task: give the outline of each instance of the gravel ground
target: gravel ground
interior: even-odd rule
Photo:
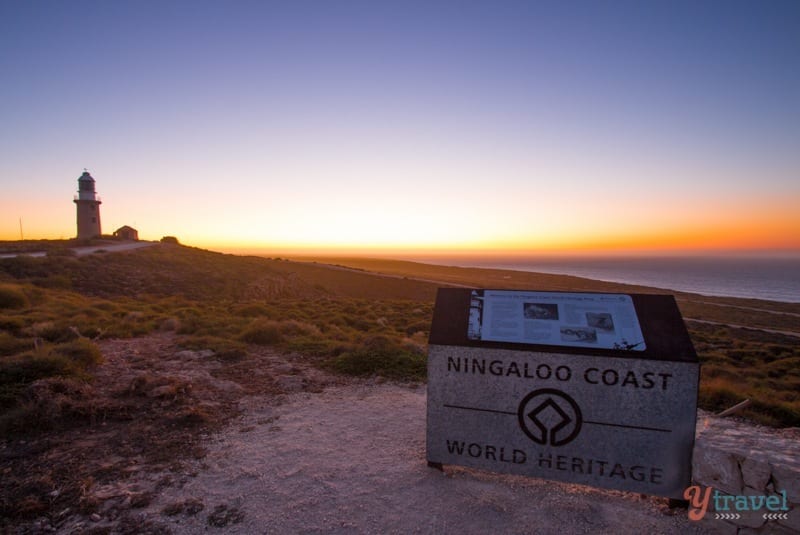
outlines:
[[[330,386],[321,393],[296,392],[277,405],[261,397],[245,397],[243,416],[211,440],[206,457],[196,462],[195,472],[180,485],[167,488],[141,514],[140,519],[153,521],[175,533],[200,533],[223,526],[226,533],[531,533],[543,534],[600,533],[688,534],[705,532],[687,519],[685,510],[669,510],[664,499],[446,466],[444,473],[428,467],[425,458],[425,386],[356,381],[351,384]]]

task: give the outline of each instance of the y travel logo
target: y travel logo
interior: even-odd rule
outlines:
[[[710,487],[703,488],[698,485],[692,485],[685,490],[683,496],[689,503],[688,516],[690,520],[698,521],[704,518],[712,506],[714,518],[720,520],[738,520],[744,513],[761,512],[761,516],[766,520],[787,520],[790,509],[788,505],[786,491],[782,491],[778,494],[769,496],[759,495],[752,496],[738,495],[728,495]]]

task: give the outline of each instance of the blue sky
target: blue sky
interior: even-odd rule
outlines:
[[[134,223],[146,238],[172,233],[198,245],[291,248],[397,248],[543,250],[569,248],[753,248],[800,249],[800,222],[794,213],[800,193],[800,2],[23,2],[0,3],[0,117],[0,172],[6,193],[0,201],[0,238],[15,238],[21,216],[31,237],[74,236],[73,192],[82,167],[90,168],[103,198],[104,231]]]

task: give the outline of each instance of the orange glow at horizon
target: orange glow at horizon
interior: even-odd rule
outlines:
[[[379,223],[362,235],[365,239],[347,239],[349,233],[341,232],[342,239],[336,240],[337,228],[329,228],[325,240],[314,240],[312,233],[295,240],[198,240],[199,244],[231,251],[252,252],[270,250],[284,254],[374,254],[384,256],[394,254],[416,255],[433,254],[445,256],[474,255],[578,254],[627,253],[691,253],[731,251],[776,251],[800,253],[800,217],[796,216],[793,199],[769,199],[755,205],[743,201],[722,203],[716,206],[699,200],[683,202],[679,210],[668,213],[655,213],[644,206],[636,218],[628,214],[617,219],[606,217],[601,225],[592,225],[583,220],[560,225],[544,224],[540,232],[518,232],[516,236],[502,237],[499,228],[492,228],[492,232],[480,233],[477,225],[469,225],[467,229],[478,236],[471,240],[466,232],[458,232],[455,223],[447,227],[452,235],[431,232],[427,239],[405,239],[396,227],[384,240],[370,239],[384,229]],[[632,219],[639,221],[637,225],[629,224]],[[587,220],[599,216],[587,214]],[[315,225],[307,220],[309,230]],[[509,226],[503,219],[501,226]]]
[[[552,203],[530,204],[526,198],[478,198],[465,194],[450,203],[398,194],[391,198],[386,191],[372,191],[369,198],[340,197],[334,201],[295,197],[265,213],[255,201],[226,202],[227,210],[208,217],[191,202],[174,205],[174,210],[161,210],[159,206],[105,196],[101,211],[103,230],[107,235],[126,223],[138,229],[142,239],[157,240],[166,235],[174,235],[184,244],[232,252],[271,254],[447,255],[618,254],[736,251],[778,251],[800,253],[800,215],[796,214],[797,197],[764,195],[759,198],[729,198],[659,199],[658,205],[645,198],[633,198],[620,208],[578,199],[568,205]],[[5,204],[0,198],[0,240],[19,240],[19,214],[23,214],[24,239],[59,239],[75,237],[75,210],[70,198],[48,196],[28,199],[30,206]]]

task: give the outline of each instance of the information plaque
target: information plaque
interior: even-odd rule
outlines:
[[[643,351],[646,347],[631,296],[621,294],[608,294],[487,290],[472,290],[470,302],[470,321],[467,335],[472,339],[490,341],[528,343],[564,346],[632,350]]]
[[[612,294],[459,289],[449,288],[438,291],[429,345],[428,365],[427,456],[429,463],[458,465],[680,499],[689,483],[695,427],[699,367],[697,357],[673,297],[666,295]]]

